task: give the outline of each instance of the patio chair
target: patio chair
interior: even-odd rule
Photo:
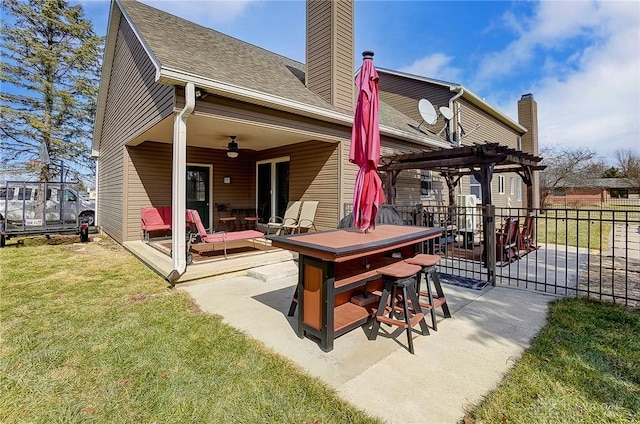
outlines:
[[[255,248],[255,238],[264,238],[264,233],[254,230],[247,230],[228,232],[223,231],[211,233],[207,232],[201,220],[197,210],[187,210],[187,222],[192,230],[189,237],[188,244],[188,251],[193,243],[199,241],[203,243],[223,243],[224,253],[225,260],[227,257],[227,242],[243,240],[252,240]]]
[[[533,239],[534,216],[530,213],[525,219],[519,238],[519,249],[526,251],[527,254],[537,248]]]
[[[299,217],[296,223],[287,223],[283,224],[283,228],[287,231],[291,233],[299,233],[303,230],[306,232],[313,228],[314,231],[317,231],[314,221],[319,201],[304,201],[301,207]]]
[[[518,218],[508,217],[504,225],[504,229],[496,233],[496,259],[499,261],[509,263],[519,259],[519,252],[518,248],[519,242],[519,222]]]
[[[288,204],[283,217],[275,216],[269,218],[269,222],[267,224],[267,235],[272,234],[273,229],[273,234],[280,233],[285,231],[285,225],[289,226],[293,226],[297,225],[301,207],[303,203],[300,201],[290,201]]]

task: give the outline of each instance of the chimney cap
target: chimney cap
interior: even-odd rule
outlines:
[[[370,50],[367,50],[362,52],[363,59],[373,59],[374,53],[374,52]]]
[[[521,100],[529,99],[533,99],[533,94],[531,93],[526,93],[528,94],[524,94],[521,96]]]

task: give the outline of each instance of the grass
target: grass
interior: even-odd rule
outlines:
[[[614,206],[603,209],[594,207],[566,208],[552,208],[546,209],[544,214],[537,215],[534,239],[540,243],[547,243],[601,250],[606,250],[609,246],[609,235],[614,225],[635,225],[640,224],[640,211],[635,211],[628,208],[621,210]],[[524,218],[520,217],[522,223]]]
[[[488,395],[480,405],[467,414],[464,422],[501,423],[640,423],[640,309],[631,310],[609,304],[592,302],[582,299],[570,298],[553,302],[550,306],[548,323],[533,341],[531,346],[497,389]]]
[[[534,239],[539,243],[548,243],[562,245],[582,247],[599,250],[603,250],[607,248],[609,235],[612,227],[611,223],[603,221],[567,219],[561,218],[549,218],[541,217],[537,219]]]
[[[0,423],[90,422],[95,423],[264,423],[366,423],[379,422],[339,399],[324,383],[303,374],[294,364],[222,322],[221,317],[202,314],[184,293],[168,289],[164,282],[115,243],[105,240],[84,244],[47,245],[41,239],[27,239],[22,245],[11,243],[0,254],[1,321],[2,341],[0,348]]]

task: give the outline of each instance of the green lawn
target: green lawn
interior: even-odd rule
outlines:
[[[541,214],[537,216],[534,238],[537,242],[581,247],[599,250],[604,250],[608,248],[608,239],[614,224],[619,225],[624,225],[628,222],[632,225],[640,225],[640,211],[621,210],[611,207],[605,209],[582,207],[578,209],[551,208],[546,210],[546,214]]]
[[[572,298],[551,303],[548,323],[533,341],[531,346],[495,391],[488,395],[482,404],[467,414],[465,421],[483,423],[577,423],[640,423],[640,309],[629,310],[622,307]]]
[[[598,250],[605,250],[608,246],[608,239],[612,226],[609,222],[591,220],[593,221],[571,219],[551,218],[542,217],[537,219],[537,224],[535,228],[534,240],[539,243],[547,243],[588,248]]]
[[[0,349],[0,423],[90,422],[95,423],[361,423],[379,422],[338,399],[335,392],[301,372],[295,365],[221,322],[220,317],[202,314],[184,293],[168,289],[166,283],[114,243],[105,240],[86,244],[47,245],[29,239],[24,245],[11,244],[0,251],[0,328],[3,334]],[[566,423],[637,422],[640,400],[640,311],[574,299],[567,299],[552,303],[549,322],[501,384],[482,404],[467,414],[466,421],[489,423]]]
[[[166,283],[114,243],[105,240],[84,245],[74,244],[46,245],[37,239],[27,240],[24,245],[10,244],[0,251],[1,326],[2,340],[0,351],[0,423],[45,423],[68,422],[116,423],[354,423],[379,422],[337,398],[335,393],[320,382],[304,374],[289,361],[269,351],[257,342],[221,322],[221,317],[202,314],[184,293],[168,289]]]

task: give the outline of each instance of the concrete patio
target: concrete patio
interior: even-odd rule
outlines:
[[[455,423],[463,419],[466,409],[477,403],[500,382],[503,376],[519,357],[546,321],[548,303],[557,297],[509,288],[489,287],[479,291],[448,285],[443,286],[453,317],[447,320],[439,313],[438,330],[425,337],[414,331],[415,356],[406,350],[406,334],[400,329],[389,335],[390,327],[384,326],[376,341],[368,341],[367,336],[370,325],[356,329],[336,339],[334,350],[325,354],[312,339],[299,339],[295,332],[297,317],[286,317],[297,279],[297,269],[293,261],[253,269],[250,274],[224,278],[217,277],[177,285],[178,289],[188,292],[204,312],[221,315],[226,323],[257,339],[276,352],[288,358],[311,375],[317,377],[336,390],[341,397],[370,414],[392,423]]]

